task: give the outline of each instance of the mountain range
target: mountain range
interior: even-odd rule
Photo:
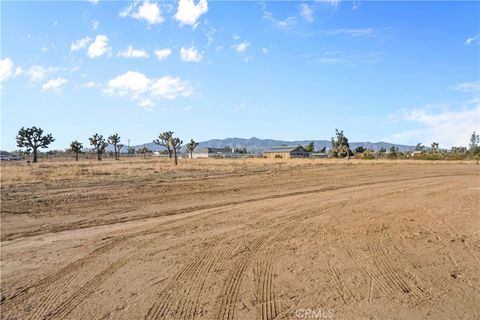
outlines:
[[[331,142],[328,140],[299,140],[291,141],[268,139],[261,139],[254,137],[248,139],[242,138],[235,138],[215,139],[199,142],[198,148],[203,148],[207,147],[216,148],[220,148],[229,147],[241,149],[246,148],[248,152],[257,153],[263,152],[273,147],[285,145],[292,146],[300,145],[304,146],[311,142],[313,142],[315,146],[315,150],[319,150],[326,146],[327,150],[331,148]],[[388,149],[395,146],[400,151],[410,151],[415,149],[415,146],[396,144],[385,142],[351,142],[349,147],[353,150],[358,147],[361,146],[368,149],[378,150],[382,148]],[[139,145],[133,146],[137,149],[145,146],[149,149],[155,151],[161,151],[166,149],[152,142]]]

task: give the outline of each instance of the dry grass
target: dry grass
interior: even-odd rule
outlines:
[[[363,160],[353,159],[348,161],[341,159],[260,159],[256,158],[250,159],[180,159],[177,167],[168,159],[150,158],[152,159],[124,159],[119,161],[111,160],[105,160],[101,161],[91,160],[75,162],[71,161],[62,161],[40,162],[36,164],[28,164],[24,162],[1,162],[1,182],[3,186],[9,185],[59,181],[64,180],[81,180],[116,181],[136,179],[142,179],[155,181],[165,179],[177,179],[206,177],[230,174],[240,174],[254,171],[275,171],[290,168],[323,165],[343,165],[347,166],[358,165],[395,164],[410,164],[447,165],[453,163],[472,164],[474,161],[433,161],[411,160]]]

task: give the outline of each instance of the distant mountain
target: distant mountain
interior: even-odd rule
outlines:
[[[240,149],[245,147],[249,152],[258,153],[263,152],[275,146],[288,145],[300,145],[304,146],[311,142],[315,143],[315,149],[321,149],[325,147],[330,150],[331,144],[330,140],[310,140],[290,141],[267,139],[261,139],[254,137],[249,139],[239,138],[213,139],[207,141],[199,142],[198,148],[210,147],[215,148],[223,148],[227,146]],[[382,148],[388,149],[393,146],[397,148],[401,151],[407,151],[414,150],[416,146],[403,145],[384,142],[352,142],[349,147],[353,150],[358,147],[362,146],[369,149],[378,150]],[[166,149],[157,145],[152,142],[134,146],[137,149],[144,146],[154,151],[161,151]],[[121,151],[126,153],[126,147]]]

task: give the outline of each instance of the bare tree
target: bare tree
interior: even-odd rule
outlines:
[[[177,151],[180,149],[183,142],[183,141],[178,138],[175,138],[172,136],[169,141],[169,145],[174,154],[174,162],[176,166],[178,164],[177,159]]]
[[[192,138],[190,142],[186,144],[186,148],[187,152],[189,152],[191,160],[193,157],[193,152],[194,150],[198,145],[197,141],[196,143]]]
[[[31,128],[26,128],[22,127],[19,131],[16,137],[17,145],[19,148],[25,147],[28,154],[31,150],[33,153],[33,162],[36,163],[37,161],[37,156],[38,148],[47,148],[49,144],[55,141],[52,134],[43,135],[43,130],[34,126]]]
[[[76,141],[71,142],[70,146],[71,150],[71,151],[75,153],[75,160],[78,161],[79,159],[79,154],[80,152],[83,148],[83,144],[75,140]]]
[[[119,150],[117,149],[117,145],[118,145],[120,141],[120,137],[117,132],[114,134],[108,137],[108,143],[113,145],[114,149],[114,153],[116,161],[117,160],[119,160]]]
[[[102,160],[101,157],[101,155],[104,151],[108,144],[103,137],[103,136],[97,133],[90,137],[89,139],[90,143],[94,148],[97,154],[97,160]]]
[[[156,144],[164,147],[167,148],[169,154],[169,158],[172,158],[172,155],[173,151],[171,146],[170,141],[173,137],[173,131],[166,131],[159,134],[158,139],[153,140],[154,143]]]

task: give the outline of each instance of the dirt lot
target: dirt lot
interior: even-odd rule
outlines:
[[[183,160],[177,168],[162,159],[71,163],[71,162],[41,163],[33,166],[17,163],[2,164],[1,261],[2,319],[348,319],[480,319],[480,167],[476,163],[300,160]]]

